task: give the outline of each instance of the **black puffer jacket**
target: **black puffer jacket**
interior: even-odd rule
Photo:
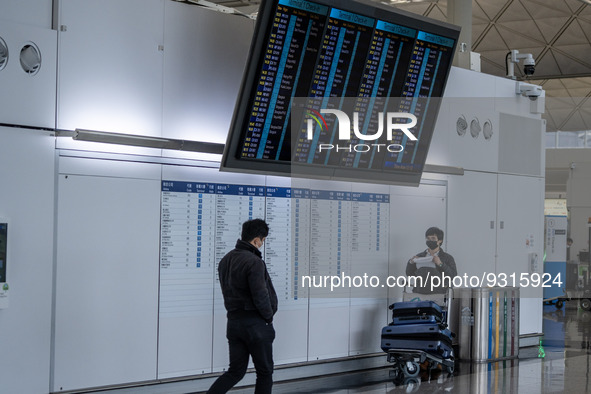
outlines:
[[[228,312],[228,318],[238,318],[242,316],[251,316],[258,313],[267,323],[271,323],[277,310],[278,301],[277,296],[260,251],[248,242],[238,240],[234,249],[224,256],[219,264],[218,270],[220,283],[224,299],[225,308]]]

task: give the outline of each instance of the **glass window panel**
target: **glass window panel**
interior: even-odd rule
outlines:
[[[545,139],[545,147],[548,148],[556,148],[556,132],[546,132]]]
[[[579,132],[564,131],[560,131],[558,137],[558,148],[572,148],[579,147],[580,141]]]

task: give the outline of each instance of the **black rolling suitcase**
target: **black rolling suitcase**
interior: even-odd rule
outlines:
[[[433,340],[440,341],[447,344],[451,347],[452,345],[452,334],[445,324],[437,323],[419,323],[417,324],[389,325],[383,328],[381,335],[382,339],[405,340]]]
[[[440,323],[444,321],[444,314],[441,307],[433,301],[408,301],[406,302],[398,302],[391,305],[389,307],[392,311],[393,324],[405,324],[428,323]]]
[[[397,377],[416,377],[420,372],[422,363],[427,362],[427,369],[432,369],[440,366],[450,373],[454,372],[454,353],[452,345],[452,339],[453,335],[447,327],[446,320],[446,314],[438,304],[432,301],[410,301],[394,303],[388,307],[392,312],[392,322],[381,330],[381,349],[388,354],[388,362],[393,362]]]
[[[406,350],[413,351],[422,351],[431,355],[444,359],[450,358],[453,354],[453,347],[446,341],[416,339],[412,340],[406,339],[400,339],[382,338],[381,345],[382,350],[387,353],[391,351],[395,351],[398,352]]]

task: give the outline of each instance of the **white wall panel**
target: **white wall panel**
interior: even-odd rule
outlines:
[[[501,127],[499,116],[500,112],[517,115],[527,118],[540,119],[541,115],[532,111],[532,102],[527,98],[515,94],[515,81],[509,80],[458,68],[452,67],[436,126],[427,162],[431,164],[462,167],[468,170],[497,172],[502,158],[499,158],[500,141]],[[457,123],[460,118],[464,119],[467,125],[466,134],[460,135],[457,130]],[[492,132],[491,138],[485,138],[484,131],[487,121]],[[535,158],[540,152],[526,152],[523,156]],[[534,104],[543,109],[543,97]]]
[[[467,97],[463,98],[448,98],[444,99],[449,109],[446,127],[443,128],[449,133],[448,148],[449,146],[449,154],[452,159],[451,165],[461,167],[467,170],[487,171],[494,172],[498,171],[499,127],[498,115],[494,108],[494,98],[478,97],[474,98]],[[463,134],[458,133],[457,123],[459,118],[466,121],[467,128]],[[488,133],[486,139],[484,133],[485,123],[492,130],[492,134]]]
[[[163,113],[163,133],[165,137],[221,143],[225,143],[254,28],[254,21],[240,16],[226,14],[191,5],[168,1],[165,7],[164,38],[164,90]]]
[[[422,184],[417,188],[412,188],[397,186],[391,187],[390,214],[390,241],[389,245],[390,255],[390,261],[389,276],[406,276],[406,264],[410,258],[427,248],[425,242],[425,231],[430,227],[435,226],[440,228],[445,232],[443,248],[447,253],[449,243],[447,227],[447,188],[445,184],[432,185]],[[403,289],[393,286],[389,291],[389,302],[401,301]],[[448,251],[455,257],[457,263],[456,251],[453,249]],[[385,311],[390,319],[389,311]]]
[[[426,164],[446,166],[451,166],[454,162],[452,151],[449,146],[451,137],[453,138],[450,120],[450,110],[448,100],[440,100],[440,105],[439,112],[435,126],[426,161]]]
[[[0,14],[3,20],[5,20],[21,24],[25,24],[31,26],[36,26],[41,28],[50,29],[52,25],[52,12],[53,0],[3,0],[0,4]]]
[[[575,163],[575,168],[571,170],[567,182],[567,202],[570,214],[570,236],[574,242],[570,254],[571,259],[578,261],[578,255],[581,250],[588,250],[589,233],[588,220],[591,215],[591,200],[589,197],[591,194],[591,163],[585,161],[585,157],[576,157],[569,151],[579,151],[574,149],[569,149],[568,152],[562,152],[563,161],[566,161],[565,166],[568,165],[568,158]],[[584,150],[580,150],[582,154]]]
[[[427,163],[440,165],[461,167],[465,169],[485,171],[498,171],[498,115],[495,110],[495,94],[496,90],[495,77],[458,68],[452,66],[444,97],[441,102],[441,106],[428,156]],[[467,125],[465,133],[460,135],[457,130],[457,123],[459,118],[464,119]],[[488,121],[492,126],[492,137],[485,139],[483,133],[484,124]],[[471,133],[471,125],[474,132],[475,138]]]
[[[162,112],[162,93],[163,55],[159,48],[163,41],[163,18],[164,0],[92,0],[86,1],[62,0],[59,9],[59,24],[65,27],[59,34],[59,53],[58,128],[72,130],[76,128],[157,136],[161,136]],[[59,140],[64,144],[70,140]]]
[[[544,231],[544,183],[543,178],[505,175],[499,175],[498,192],[498,221],[499,225],[497,231],[497,273],[505,273],[510,274],[514,272],[519,276],[523,273],[530,274],[534,272],[539,274],[543,273]],[[540,286],[524,286],[522,283],[520,291],[521,298],[520,321],[520,334],[537,333],[542,332],[542,305],[541,300],[544,289]],[[537,270],[533,271],[529,263],[530,254],[537,254]]]
[[[1,393],[39,394],[49,392],[50,366],[51,310],[54,239],[53,235],[54,179],[55,158],[53,149],[54,139],[44,132],[0,127],[0,210],[0,216],[11,220],[8,235],[9,259],[7,263],[7,276],[9,287],[9,307],[0,311],[0,354],[5,356],[0,358]]]
[[[450,73],[444,94],[444,97],[449,98],[464,98],[469,97],[490,98],[496,96],[496,80],[503,79],[492,75],[477,72],[453,66],[450,71]]]
[[[389,323],[388,318],[388,302],[386,297],[380,299],[364,298],[357,298],[351,299],[349,317],[349,329],[350,333],[349,338],[349,355],[359,355],[380,352],[381,338],[379,334],[382,328]],[[380,275],[380,280],[384,282],[387,275]],[[388,288],[383,288],[385,294]],[[387,263],[384,267],[387,268]]]
[[[544,151],[544,135],[545,129],[542,120],[538,119],[501,113],[499,117],[499,124],[500,128],[499,139],[499,172],[504,173],[529,175],[538,177],[543,176],[545,172],[544,163],[544,155],[539,153]]]
[[[276,337],[273,346],[273,355],[275,364],[277,365],[307,361],[308,327],[309,321],[307,299],[301,300],[306,303],[304,308],[296,308],[289,306],[287,307],[280,302],[273,323],[276,333]]]
[[[69,157],[60,157],[59,162],[59,173],[66,175],[82,175],[103,177],[124,178],[146,179],[153,180],[159,180],[161,173],[161,166],[147,163],[132,163],[123,161]]]
[[[543,235],[543,178],[503,175],[475,172],[466,172],[464,176],[451,176],[449,183],[449,209],[447,238],[450,251],[455,257],[459,275],[477,276],[481,278],[483,274],[507,274],[508,286],[512,285],[510,275],[515,272],[518,283],[522,272],[530,274],[529,253],[535,253],[538,257],[538,272],[542,271]],[[520,334],[541,333],[541,288],[521,287]]]
[[[310,298],[309,323],[308,361],[313,361],[332,358],[345,357],[349,355],[349,332],[348,328],[350,319],[349,298],[343,298],[339,299],[331,298]]]
[[[56,92],[56,70],[57,34],[54,30],[24,25],[6,21],[1,21],[0,26],[0,36],[7,45],[9,52],[9,57],[5,67],[0,72],[0,119],[2,123],[40,127],[55,128]],[[35,74],[27,74],[23,69],[20,62],[20,53],[22,48],[32,43],[38,48],[41,58],[41,66]],[[0,5],[0,15],[4,16],[2,10]]]
[[[449,176],[448,229],[446,236],[449,251],[455,258],[459,276],[465,274],[481,277],[483,272],[495,272],[496,234],[497,174],[472,172],[467,172],[462,176]]]
[[[157,363],[158,273],[160,206],[160,181],[156,180],[70,175],[59,174],[57,248],[54,384],[52,390],[57,391],[156,379]]]

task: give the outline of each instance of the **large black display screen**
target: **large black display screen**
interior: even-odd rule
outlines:
[[[445,84],[449,73],[459,32],[457,27],[405,13],[374,3],[328,0],[313,1],[299,0],[271,0],[262,3],[247,65],[224,153],[221,170],[304,176],[417,185],[420,180]]]

